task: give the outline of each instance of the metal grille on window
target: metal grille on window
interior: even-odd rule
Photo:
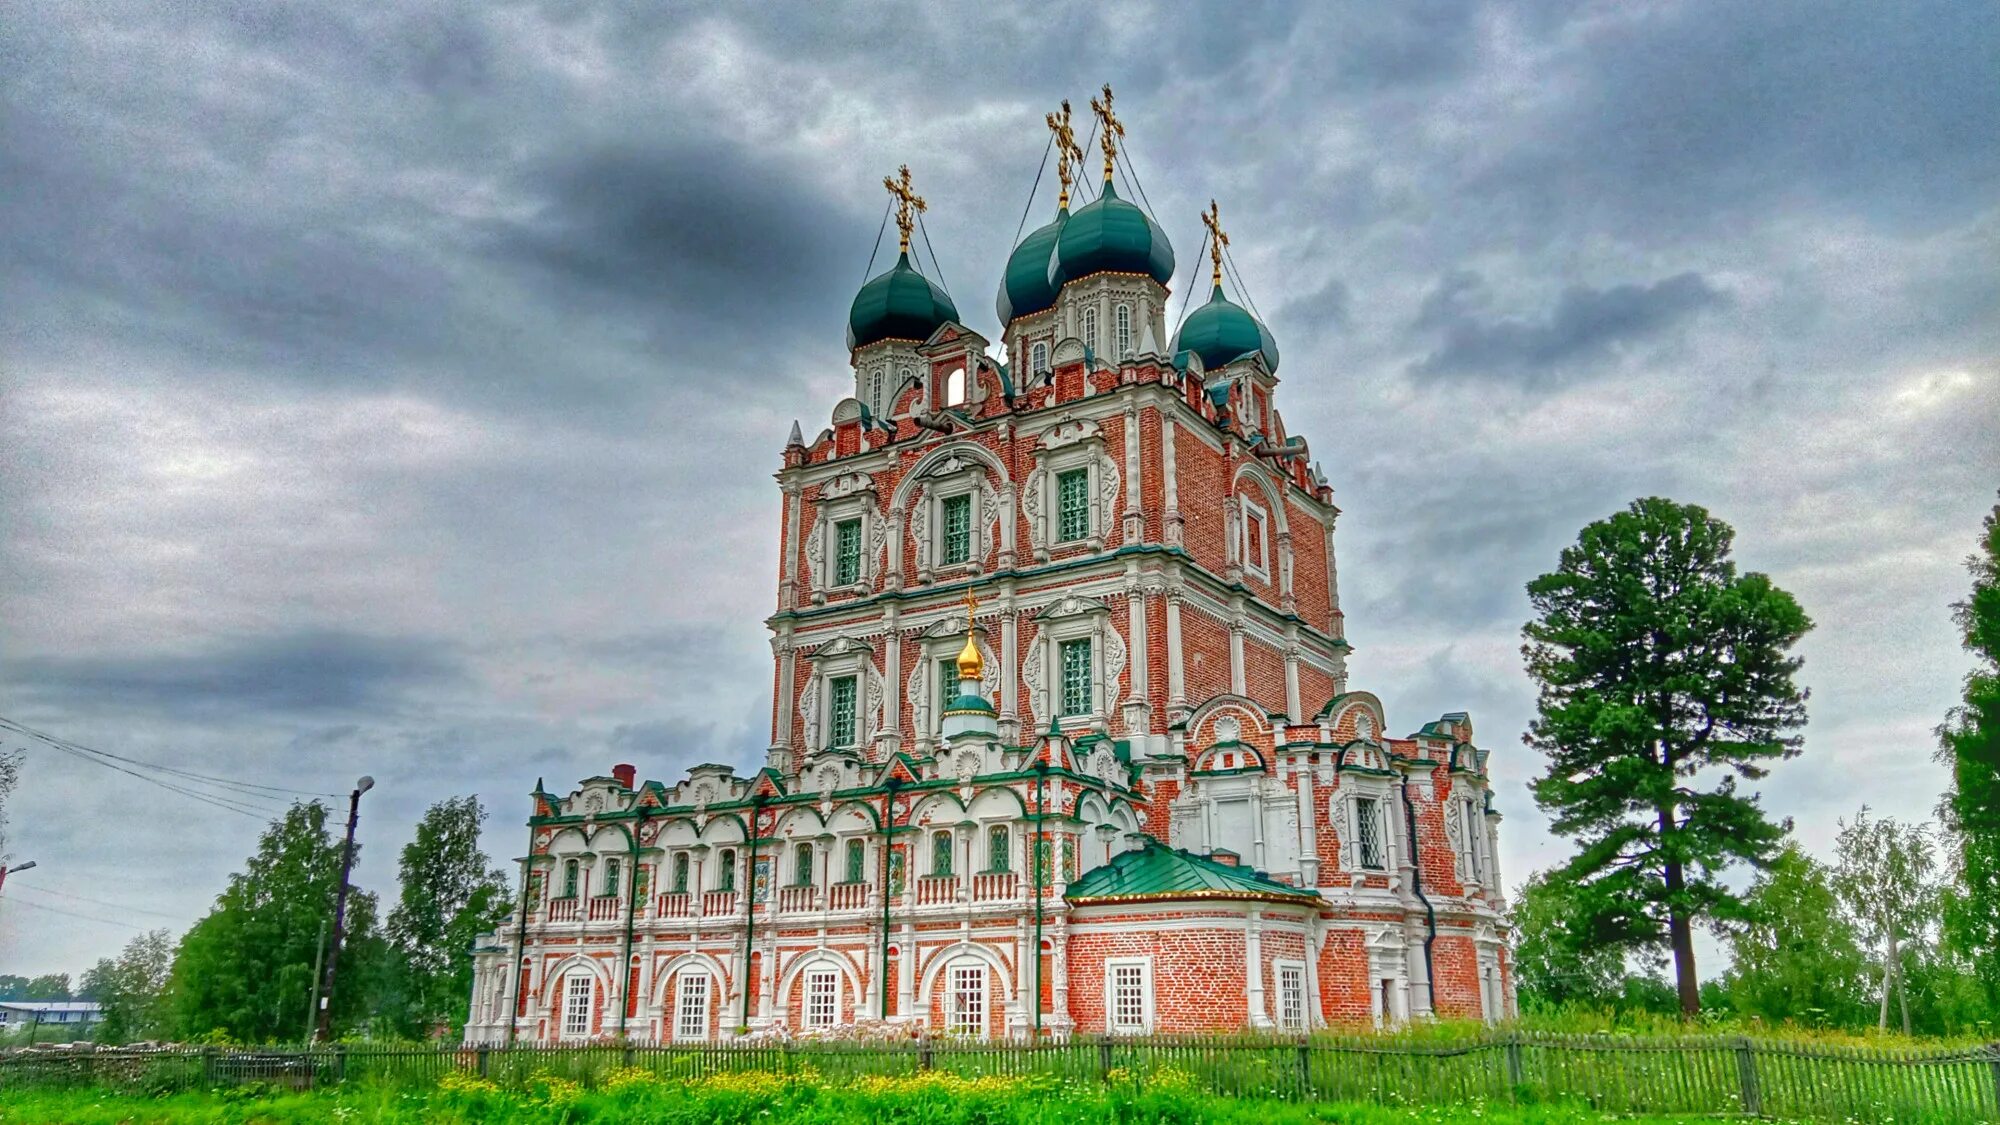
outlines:
[[[1010,834],[1005,826],[997,825],[989,828],[989,870],[995,872],[1005,872],[1010,870]]]
[[[581,1038],[590,1034],[594,993],[594,981],[588,974],[577,974],[566,978],[563,1013],[563,1035],[568,1038]]]
[[[563,898],[576,898],[579,890],[579,862],[573,859],[565,862],[564,869]]]
[[[810,886],[813,881],[813,852],[812,845],[808,843],[801,843],[794,848],[794,886]]]
[[[1058,541],[1067,542],[1086,538],[1089,534],[1089,475],[1087,469],[1074,469],[1057,474]]]
[[[1132,353],[1131,309],[1129,305],[1121,304],[1115,308],[1114,321],[1117,356],[1122,359]]]
[[[678,977],[675,1009],[674,1038],[678,1040],[704,1040],[708,1038],[708,1023],[710,988],[710,978],[706,972],[682,972]]]
[[[833,680],[830,687],[829,746],[834,747],[845,747],[854,745],[856,740],[856,709],[857,681],[855,677],[841,677]]]
[[[814,970],[807,974],[804,1022],[807,1027],[832,1027],[836,1021],[839,980],[837,972],[830,970]]]
[[[861,521],[856,519],[841,521],[835,525],[836,540],[834,584],[841,586],[854,584],[860,581],[861,549]]]
[[[1355,811],[1359,866],[1368,869],[1381,869],[1386,866],[1383,850],[1382,829],[1379,812],[1379,802],[1373,798],[1356,798]]]
[[[1061,679],[1061,715],[1089,714],[1092,704],[1092,643],[1087,638],[1062,642],[1059,647]]]
[[[1112,965],[1112,1028],[1124,1032],[1143,1032],[1145,1028],[1145,1001],[1144,988],[1145,966],[1136,964]]]
[[[986,974],[984,966],[953,966],[951,982],[951,1007],[948,1018],[948,1029],[956,1034],[977,1035],[984,1033],[986,1018]]]
[[[735,884],[735,873],[736,853],[732,849],[721,852],[718,863],[719,868],[716,888],[718,891],[733,892]]]
[[[946,659],[939,662],[939,689],[936,722],[940,729],[942,725],[942,713],[956,697],[958,688],[958,678],[955,660]]]
[[[932,835],[932,874],[936,876],[948,876],[953,873],[952,856],[952,838],[949,832],[940,831]]]
[[[618,894],[621,883],[622,870],[620,861],[616,858],[611,858],[606,861],[606,873],[605,884],[598,894],[602,896],[612,896]]]
[[[863,841],[851,838],[846,845],[845,881],[849,883],[861,883],[864,879],[865,853]]]
[[[946,566],[968,562],[971,556],[971,495],[961,495],[947,498],[942,503],[942,532],[941,563]]]
[[[1288,1030],[1301,1030],[1305,1027],[1304,976],[1302,967],[1289,965],[1278,967],[1279,1001],[1279,1023],[1281,1028]]]
[[[680,894],[687,893],[690,869],[690,861],[687,853],[682,852],[675,855],[673,863],[673,872],[672,893]]]

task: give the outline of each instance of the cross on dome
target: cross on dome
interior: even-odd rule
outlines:
[[[1223,253],[1229,244],[1229,237],[1219,223],[1219,212],[1216,202],[1212,198],[1210,207],[1201,217],[1211,236],[1212,284],[1217,287],[1221,286]]]
[[[1113,94],[1111,86],[1107,83],[1102,88],[1102,99],[1093,97],[1090,104],[1100,123],[1100,145],[1104,155],[1104,181],[1109,184],[1113,178],[1118,139],[1124,136],[1125,128],[1113,113]]]
[[[1046,115],[1047,126],[1054,135],[1058,174],[1061,186],[1059,206],[1064,208],[1068,206],[1075,168],[1080,166],[1083,154],[1076,142],[1071,124],[1071,104],[1066,98],[1061,104],[1061,114],[1051,113]]]
[[[910,238],[914,223],[913,212],[920,213],[927,211],[926,199],[914,192],[910,170],[906,164],[899,167],[900,181],[895,177],[884,177],[883,185],[896,201],[896,220],[900,234],[900,249],[907,254],[910,247]]]

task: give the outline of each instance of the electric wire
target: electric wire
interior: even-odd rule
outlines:
[[[45,911],[55,914],[128,929],[138,932],[144,932],[144,927],[134,926],[129,922],[99,917],[52,907],[25,899],[8,896],[7,901],[12,904]]]
[[[36,885],[24,885],[16,888],[16,893],[27,893],[33,895],[50,895],[91,905],[174,920],[182,920],[184,916],[91,898]]]
[[[1119,147],[1119,154],[1130,178],[1131,183],[1148,214],[1156,223],[1160,222],[1145,193],[1134,164],[1130,159],[1129,150],[1129,145]]]
[[[1051,131],[1032,186],[1013,240],[1012,245],[1018,246],[1025,223],[1032,209],[1040,181],[1045,173],[1049,155],[1054,143],[1055,135]]]
[[[922,236],[925,249],[929,253],[933,270],[937,277],[938,282],[949,298],[950,291],[935,254],[934,247],[929,237],[923,218],[923,213],[920,209],[917,213],[917,223],[919,232]]]
[[[1256,305],[1243,278],[1242,274],[1233,259],[1233,255],[1225,242],[1223,249],[1224,253],[1224,259],[1231,275],[1234,279],[1239,291],[1252,312],[1260,322],[1264,321],[1263,315]]]
[[[885,204],[884,214],[878,228],[878,233],[871,250],[871,254],[867,264],[864,269],[863,284],[871,277],[873,264],[879,254],[888,219],[893,207],[893,200]]]
[[[257,808],[237,803],[232,799],[179,786],[102,759],[78,749],[73,749],[58,740],[42,739],[44,745],[82,761],[116,771],[209,805],[265,822],[271,818],[272,810]],[[277,800],[274,798],[259,798],[266,800]]]
[[[1086,195],[1090,198],[1096,198],[1091,189],[1095,182],[1088,175],[1079,175],[1075,188],[1081,193]],[[1097,129],[1100,123],[1094,117],[1091,130],[1080,150],[1087,160],[1095,138]]]
[[[1190,282],[1184,291],[1182,305],[1176,321],[1176,335],[1185,321],[1188,303],[1195,288],[1194,278],[1198,277],[1200,261],[1209,245],[1209,235],[1204,233],[1203,240],[1194,259],[1192,259],[1192,270]]]
[[[265,784],[201,773],[98,749],[55,736],[0,715],[0,729],[8,730],[61,748],[131,765],[230,790],[238,797],[284,805],[291,803],[283,798],[264,795],[279,794],[337,799],[341,794]]]

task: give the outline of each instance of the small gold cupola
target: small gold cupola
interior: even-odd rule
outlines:
[[[974,629],[978,604],[975,591],[968,589],[966,597],[968,633],[964,647],[955,660],[960,681],[979,681],[983,679],[983,660],[977,648]]]

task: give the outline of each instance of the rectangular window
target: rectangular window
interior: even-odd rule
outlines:
[[[951,1005],[947,1019],[947,1028],[951,1033],[976,1036],[984,1035],[986,1024],[986,972],[984,966],[969,966],[959,965],[952,968],[950,993]]]
[[[1087,538],[1090,533],[1089,490],[1089,475],[1087,469],[1074,469],[1057,474],[1057,542],[1069,542]]]
[[[1008,828],[1002,825],[994,825],[989,830],[989,872],[1006,872],[1010,870],[1010,834]]]
[[[846,586],[860,582],[861,554],[861,521],[857,519],[839,521],[835,526],[835,563],[834,586]]]
[[[814,860],[812,844],[802,843],[795,847],[794,874],[794,886],[812,886],[814,879]]]
[[[932,867],[931,874],[935,876],[950,876],[953,872],[953,842],[950,832],[939,831],[932,836]]]
[[[1481,881],[1479,837],[1481,819],[1476,801],[1469,798],[1463,801],[1462,831],[1464,844],[1465,864],[1468,875],[1468,881],[1476,883]]]
[[[1286,1030],[1303,1030],[1305,1026],[1305,995],[1304,970],[1301,965],[1281,965],[1277,967],[1279,1009],[1278,1020],[1280,1028]]]
[[[1051,840],[1046,836],[1039,836],[1035,842],[1034,855],[1034,875],[1037,885],[1046,886],[1050,885],[1052,872],[1051,853]]]
[[[1356,798],[1354,806],[1357,836],[1357,862],[1362,869],[1379,870],[1386,868],[1383,835],[1380,814],[1380,802],[1374,798]]]
[[[804,1027],[813,1028],[822,1028],[835,1026],[838,1010],[839,976],[836,970],[812,970],[807,973],[803,1018]]]
[[[1095,356],[1099,350],[1096,337],[1097,325],[1097,313],[1095,307],[1087,307],[1082,310],[1079,336],[1086,347]]]
[[[1244,508],[1244,560],[1247,568],[1261,575],[1268,573],[1266,517],[1262,510],[1246,501]]]
[[[582,1039],[590,1034],[593,1011],[594,991],[594,980],[586,973],[577,973],[566,978],[564,996],[562,1035],[569,1039]]]
[[[1115,308],[1114,317],[1117,357],[1122,359],[1131,355],[1133,350],[1132,340],[1131,309],[1129,305],[1121,304]]]
[[[673,861],[672,893],[680,894],[688,891],[690,864],[689,856],[684,852],[676,854]]]
[[[1092,642],[1088,639],[1062,641],[1059,646],[1060,684],[1060,714],[1066,716],[1089,714],[1092,709]]]
[[[829,696],[828,746],[833,748],[850,747],[856,743],[856,709],[858,684],[856,676],[834,678],[830,683]]]
[[[735,888],[735,877],[736,855],[733,849],[721,851],[718,865],[716,891],[733,892]]]
[[[696,971],[683,971],[677,978],[673,1038],[682,1041],[702,1041],[708,1038],[710,994],[710,979],[708,973]]]
[[[942,713],[958,693],[958,679],[956,663],[953,659],[939,661],[939,692],[935,720],[940,731],[942,727]]]
[[[845,882],[852,884],[863,882],[865,877],[865,845],[859,838],[847,841],[845,852]]]
[[[1112,1033],[1127,1034],[1142,1034],[1148,1031],[1146,1015],[1147,1003],[1147,966],[1142,962],[1113,962],[1108,965],[1109,996],[1107,1006],[1108,1028]]]
[[[941,507],[941,529],[940,564],[948,566],[967,562],[971,560],[972,498],[969,494],[944,498]]]
[[[599,893],[605,896],[618,895],[621,884],[622,869],[620,860],[616,858],[609,858],[606,862],[606,872],[605,885]]]

